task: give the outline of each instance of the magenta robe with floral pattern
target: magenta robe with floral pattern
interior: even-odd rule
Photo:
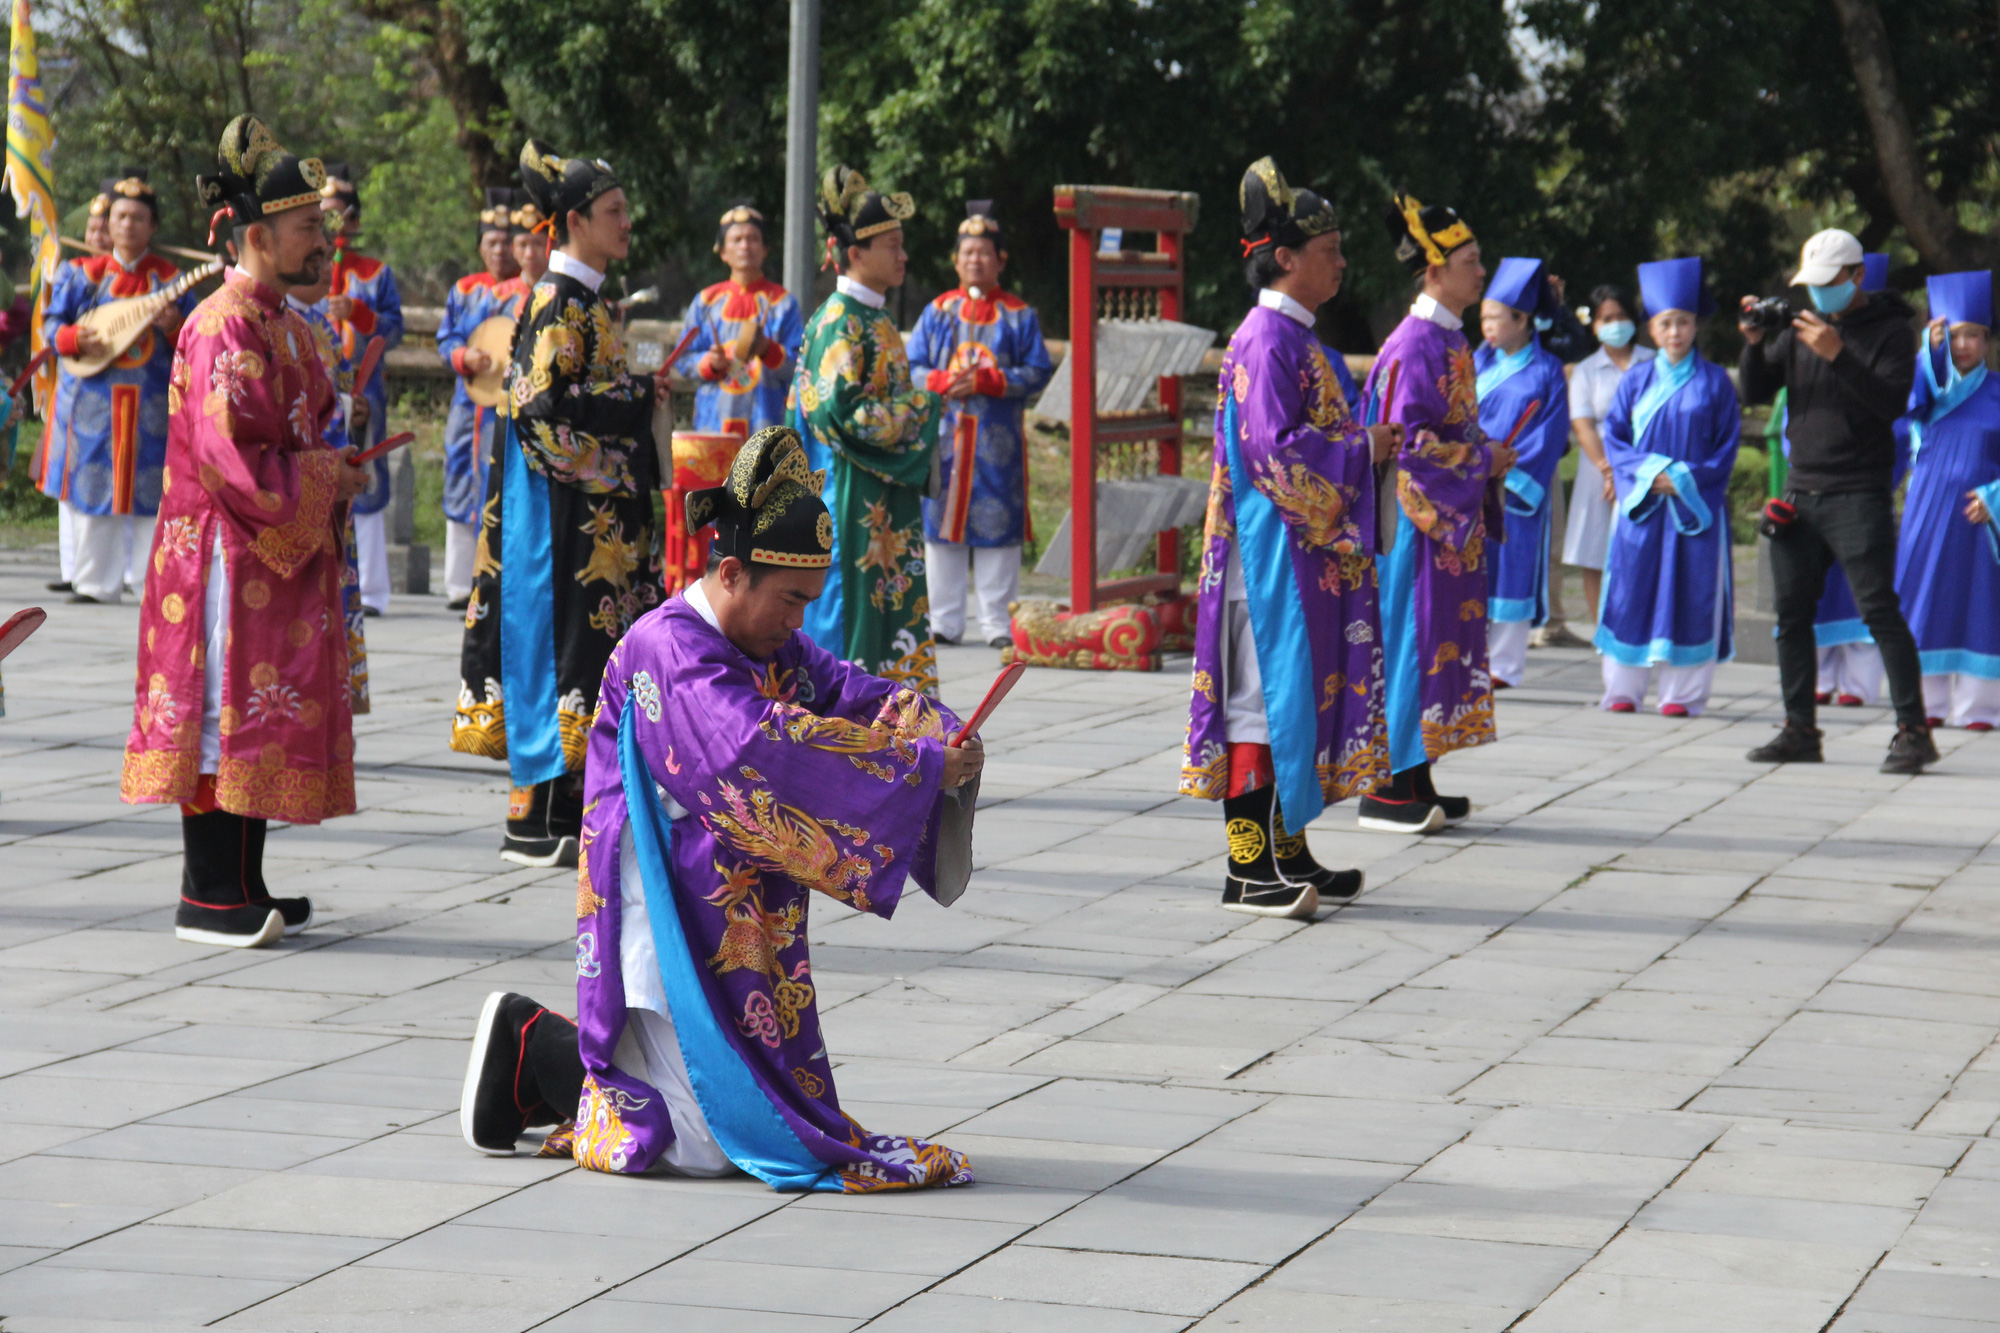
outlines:
[[[221,808],[241,815],[308,824],[355,810],[347,640],[340,607],[346,506],[337,500],[338,456],[324,436],[335,405],[334,390],[305,321],[275,292],[233,268],[220,288],[199,305],[181,330],[169,388],[170,419],[163,494],[141,614],[134,725],[127,744],[120,795],[132,804],[192,801],[199,781],[205,654],[204,605],[214,543],[221,542],[230,601],[220,714],[216,798]]]

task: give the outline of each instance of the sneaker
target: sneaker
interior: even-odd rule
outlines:
[[[1623,699],[1611,700],[1606,706],[1606,711],[1621,714],[1634,714],[1638,710],[1635,701]]]
[[[1659,711],[1661,716],[1672,718],[1686,718],[1690,716],[1690,712],[1686,706],[1675,703],[1661,704]]]
[[[469,1146],[486,1155],[510,1156],[515,1154],[515,1143],[526,1126],[526,1117],[516,1104],[515,1088],[521,1052],[513,1035],[517,1025],[516,1009],[536,1006],[525,996],[495,991],[487,997],[476,1025],[461,1097],[460,1122],[462,1136]]]
[[[1294,885],[1241,880],[1232,875],[1227,877],[1221,905],[1225,910],[1256,916],[1299,919],[1308,919],[1316,913],[1320,904],[1317,890],[1313,884]]]
[[[1821,743],[1822,733],[1818,728],[1800,728],[1788,722],[1771,741],[1748,752],[1745,759],[1755,763],[1823,762]]]
[[[1358,826],[1365,829],[1395,833],[1425,834],[1437,831],[1446,825],[1446,812],[1437,804],[1423,800],[1389,801],[1371,795],[1361,797],[1358,803]]]
[[[1903,724],[1892,739],[1885,760],[1878,771],[1891,774],[1912,775],[1921,773],[1925,767],[1938,761],[1939,755],[1928,729]]]
[[[175,933],[177,940],[215,947],[250,948],[264,947],[274,943],[285,934],[285,921],[279,910],[267,903],[221,907],[202,904],[184,897],[176,909]]]
[[[1864,706],[1865,701],[1857,695],[1843,693],[1836,696],[1836,703],[1842,707],[1857,707]]]

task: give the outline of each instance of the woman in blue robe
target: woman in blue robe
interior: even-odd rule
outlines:
[[[1636,712],[1657,666],[1659,712],[1668,717],[1696,716],[1706,707],[1716,663],[1733,657],[1733,598],[1727,487],[1740,437],[1741,407],[1725,370],[1703,358],[1695,344],[1697,320],[1704,310],[1700,259],[1686,258],[1640,265],[1640,285],[1658,357],[1632,369],[1622,380],[1603,424],[1604,448],[1613,468],[1619,520],[1611,538],[1595,644],[1602,656],[1605,691],[1601,707],[1614,712]]]
[[[1489,669],[1496,689],[1523,683],[1530,632],[1549,619],[1549,540],[1555,472],[1570,439],[1567,382],[1562,361],[1542,346],[1533,322],[1538,309],[1547,306],[1542,260],[1511,257],[1502,259],[1482,302],[1481,323],[1485,340],[1474,353],[1480,424],[1488,439],[1511,443],[1519,457],[1505,479],[1505,533],[1494,559],[1489,605]]]
[[[1913,461],[1899,544],[1897,591],[1920,652],[1926,710],[1932,724],[1986,731],[2000,723],[2000,498],[2000,383],[1985,367],[1992,321],[1992,273],[1983,270],[1934,276],[1929,281],[1930,310],[1935,317],[1913,387],[1909,414]]]

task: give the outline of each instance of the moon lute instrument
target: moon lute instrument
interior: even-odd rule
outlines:
[[[504,376],[512,354],[512,346],[517,320],[505,315],[494,315],[481,322],[467,338],[466,347],[484,351],[488,357],[488,368],[479,374],[463,376],[467,397],[478,406],[497,409],[504,397]]]
[[[220,260],[213,261],[184,273],[171,282],[151,293],[107,302],[84,314],[77,322],[77,327],[91,329],[100,337],[101,349],[95,353],[61,358],[60,365],[77,379],[96,376],[127,351],[139,338],[163,309],[198,284],[220,273],[223,266]]]

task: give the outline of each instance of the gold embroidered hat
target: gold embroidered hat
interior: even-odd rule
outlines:
[[[543,141],[530,139],[523,146],[519,160],[520,172],[530,200],[546,220],[543,225],[553,227],[564,224],[569,212],[584,209],[598,198],[621,185],[608,163],[598,159],[564,158]]]
[[[321,190],[322,199],[333,201],[339,206],[339,212],[344,216],[359,220],[361,209],[359,193],[349,164],[341,160],[327,159],[321,164],[327,179]]]
[[[914,204],[907,192],[884,195],[872,188],[860,173],[840,164],[829,170],[823,178],[818,206],[821,223],[831,241],[841,247],[864,244],[876,235],[899,229],[904,221],[914,216]]]
[[[694,533],[713,521],[717,530],[715,551],[742,561],[808,569],[826,569],[832,564],[833,521],[820,496],[826,474],[811,469],[800,435],[789,427],[772,425],[751,436],[738,453],[722,486],[690,492],[686,500],[687,531]]]
[[[1443,265],[1451,253],[1477,240],[1472,231],[1453,209],[1445,206],[1426,206],[1409,194],[1399,192],[1385,209],[1384,220],[1395,248],[1396,257],[1413,273],[1420,273],[1430,265]]]
[[[732,226],[746,224],[753,225],[767,245],[769,240],[765,216],[748,199],[735,201],[722,213],[718,221],[713,249],[717,256],[721,254],[723,245]]]
[[[197,175],[196,184],[204,205],[215,211],[210,231],[225,211],[236,226],[246,225],[305,206],[318,208],[328,176],[318,158],[300,158],[284,149],[261,119],[245,113],[232,119],[223,132],[218,148],[218,170],[213,174]]]
[[[1338,228],[1332,206],[1311,190],[1290,188],[1272,158],[1266,155],[1247,169],[1238,188],[1244,251],[1245,257],[1267,246],[1298,249],[1312,238]]]
[[[120,199],[136,200],[149,208],[155,224],[159,222],[159,207],[156,194],[149,182],[145,168],[127,166],[118,177],[103,178],[100,183],[100,193],[93,198],[89,211],[91,216],[108,216],[112,206]]]
[[[959,237],[983,237],[991,240],[997,250],[1003,247],[1003,232],[1001,224],[994,212],[994,201],[990,199],[966,201],[966,218],[958,224],[957,233]]]
[[[526,189],[516,189],[511,192],[512,209],[510,213],[510,224],[517,233],[530,233],[541,229],[547,218],[533,201]]]
[[[477,229],[480,239],[488,232],[496,231],[512,234],[515,191],[509,187],[489,187],[484,190],[484,204],[477,216]]]

